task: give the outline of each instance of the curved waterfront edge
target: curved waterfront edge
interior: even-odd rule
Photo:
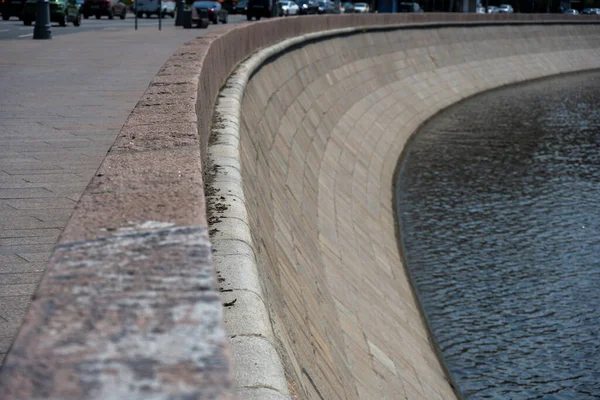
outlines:
[[[463,321],[474,315],[473,319],[492,319],[492,314],[462,313],[463,317],[456,316],[461,309],[457,304],[461,302],[450,301],[447,303],[441,299],[446,297],[432,294],[449,291],[456,294],[456,288],[464,294],[468,293],[471,302],[486,301],[486,296],[480,293],[470,297],[487,277],[496,283],[486,289],[491,293],[510,292],[494,278],[499,270],[512,271],[512,273],[504,273],[504,280],[514,275],[520,277],[508,284],[510,287],[527,275],[527,266],[533,263],[523,250],[532,244],[527,244],[529,235],[514,234],[521,239],[513,239],[515,242],[524,243],[521,249],[523,256],[507,251],[499,254],[496,248],[495,257],[482,260],[480,255],[474,265],[469,257],[480,252],[487,254],[483,247],[466,245],[461,250],[456,250],[458,241],[453,238],[460,237],[463,242],[465,237],[473,239],[481,235],[481,229],[487,230],[489,225],[490,242],[496,243],[501,230],[511,228],[523,232],[526,226],[512,225],[504,218],[510,218],[513,207],[518,208],[518,205],[509,202],[515,197],[506,195],[503,198],[509,197],[507,205],[499,204],[491,209],[488,206],[486,215],[490,215],[488,220],[482,224],[481,218],[474,215],[472,219],[478,220],[478,228],[473,228],[473,221],[463,221],[462,218],[457,219],[456,212],[465,217],[465,209],[477,208],[476,203],[485,207],[484,203],[470,200],[478,195],[490,195],[489,190],[498,195],[495,190],[502,187],[510,192],[510,189],[521,188],[523,179],[519,174],[514,177],[514,183],[498,186],[494,176],[507,176],[493,167],[505,163],[508,171],[533,147],[543,154],[545,147],[542,144],[548,140],[570,136],[565,145],[555,149],[566,155],[574,151],[573,137],[585,137],[583,133],[577,131],[577,124],[571,119],[570,129],[564,126],[559,111],[566,102],[572,105],[575,97],[578,104],[590,102],[590,89],[597,86],[590,85],[589,78],[592,79],[592,83],[600,79],[600,69],[580,71],[536,79],[517,84],[512,84],[480,93],[454,104],[441,112],[442,115],[436,115],[424,123],[409,139],[398,162],[394,178],[394,208],[400,253],[410,274],[419,277],[412,282],[419,297],[426,299],[420,306],[429,308],[429,313],[433,313],[438,320],[433,324],[426,312],[424,315],[432,333],[431,322],[440,334],[441,345],[453,359],[448,361],[455,370],[463,372],[458,378],[461,382],[461,387],[469,396],[476,392],[483,397],[497,396],[500,392],[507,396],[513,395],[531,395],[544,393],[544,384],[537,382],[533,387],[531,382],[519,380],[519,384],[508,384],[513,381],[507,375],[512,370],[512,376],[523,376],[523,371],[518,372],[520,367],[526,368],[515,359],[520,359],[516,354],[529,354],[533,356],[532,341],[537,344],[538,339],[530,334],[529,338],[519,337],[519,350],[515,353],[515,342],[510,343],[511,335],[508,332],[521,332],[526,329],[518,322],[514,327],[488,331],[484,325],[475,324],[481,328],[473,330],[479,334],[478,339],[486,337],[486,345],[494,344],[503,349],[503,352],[483,351],[479,354],[476,346],[471,345],[475,340],[470,329],[466,329],[469,322]],[[513,300],[522,296],[507,297],[506,301],[496,305],[493,315],[501,315],[504,310],[508,315],[518,315],[520,307],[534,307],[530,304]],[[543,383],[566,382],[562,389],[568,391],[570,386],[579,382],[575,379],[570,381],[551,369],[531,371],[547,378]],[[435,215],[434,209],[419,205],[427,203],[431,205],[432,199],[438,208],[450,201],[463,212],[452,210],[443,213],[448,218],[443,222],[441,215]],[[534,285],[530,288],[533,293],[546,289],[558,298],[569,297],[553,286],[545,287],[543,278],[539,278],[537,287]],[[530,126],[529,121],[554,120],[560,133],[553,133],[551,128]],[[563,334],[554,338],[557,341],[551,344],[556,348],[560,342],[564,348],[575,349],[577,342],[565,344],[564,340],[569,340],[569,335]],[[447,287],[439,278],[443,272],[440,270],[448,266],[449,275],[456,281]],[[429,246],[421,241],[424,236],[437,236],[437,245],[445,246],[444,250],[436,249],[437,246]],[[479,272],[469,277],[459,273],[456,277],[450,273],[469,266]],[[454,311],[449,311],[443,319],[455,320],[449,325],[440,324],[440,315],[445,313],[443,308],[452,303]],[[568,360],[577,360],[577,350],[566,351],[565,360],[557,361],[564,367]],[[572,373],[572,376],[583,376],[591,370],[574,367],[577,362],[571,363],[574,370],[566,369]],[[472,362],[483,365],[480,373],[477,367],[466,374],[462,368]],[[552,319],[548,320],[544,317],[527,319],[529,323],[534,323],[539,327],[542,322],[548,324]],[[451,248],[454,257],[460,257],[460,268],[444,254]],[[511,115],[508,126],[495,126],[505,115]],[[515,269],[515,257],[523,263],[523,277]],[[580,396],[593,395],[589,385],[581,389]],[[484,371],[490,371],[491,365],[498,365],[497,374],[486,375]],[[573,89],[572,84],[578,84],[589,87],[586,91]],[[532,211],[530,223],[544,218]],[[413,262],[405,263],[405,250],[409,251]],[[499,226],[493,216],[503,215],[503,222]],[[431,254],[437,254],[441,261],[438,268]],[[500,360],[511,359],[510,368],[503,364]],[[566,325],[567,318],[564,313],[559,320]],[[404,206],[406,214],[401,220],[399,214]],[[419,293],[417,281],[427,293]],[[537,298],[528,291],[527,297],[532,301]],[[533,166],[527,165],[527,170],[541,171]],[[415,185],[415,179],[423,182],[422,190],[419,185]],[[457,148],[464,149],[469,156],[456,151]],[[571,100],[557,101],[562,95]],[[471,195],[465,196],[461,189],[466,189]],[[549,200],[541,196],[541,199],[536,199],[543,203]],[[431,174],[422,174],[416,171],[431,171]],[[540,244],[543,247],[552,248],[548,243]],[[550,192],[562,198],[565,194]],[[551,325],[542,325],[551,332]],[[581,92],[586,92],[588,97],[578,95]],[[409,163],[408,154],[411,153],[413,159]],[[431,194],[438,193],[435,199],[440,199],[438,203]],[[561,226],[561,232],[571,232]],[[464,344],[455,347],[456,340]],[[537,135],[544,133],[544,141]],[[510,153],[504,156],[506,149],[510,148]],[[443,147],[443,152],[432,143]],[[428,257],[420,257],[419,254],[428,254]],[[557,277],[562,282],[570,280]],[[538,340],[546,340],[548,345],[548,336]],[[532,144],[535,143],[543,148],[540,149]],[[563,182],[557,177],[554,182]],[[497,271],[488,275],[486,271]],[[538,188],[536,193],[545,192]],[[526,346],[531,353],[525,353]],[[585,253],[577,252],[584,258]],[[557,311],[549,304],[549,309]],[[494,170],[493,175],[485,176]],[[565,219],[572,220],[572,215]],[[518,294],[518,289],[511,294]],[[450,297],[460,299],[462,296]],[[441,163],[445,165],[445,168],[440,167]],[[549,182],[553,178],[546,177]],[[431,228],[431,224],[439,229]],[[490,379],[482,379],[485,375]],[[446,229],[452,230],[452,235]],[[480,232],[473,234],[472,230]],[[541,104],[548,106],[541,108]],[[461,224],[464,222],[468,228]]]
[[[292,381],[292,387],[302,387],[303,395],[311,398],[311,389],[318,391],[312,393],[325,394],[326,397],[343,394],[345,397],[362,395],[367,397],[385,393],[365,392],[359,386],[355,386],[355,392],[336,392],[331,382],[324,381],[315,383],[315,375],[310,373],[310,367],[315,367],[301,360],[304,355],[315,343],[303,343],[304,349],[293,348],[299,345],[297,336],[295,339],[286,338],[285,335],[295,336],[288,331],[286,334],[285,328],[295,323],[284,315],[292,312],[284,307],[277,310],[277,304],[291,301],[286,296],[291,296],[290,292],[299,287],[302,288],[302,296],[316,295],[314,302],[320,304],[320,312],[332,312],[331,320],[324,322],[322,318],[314,317],[319,323],[313,322],[310,326],[322,326],[328,323],[333,324],[323,328],[330,333],[335,331],[335,318],[344,318],[342,314],[350,309],[342,304],[339,298],[329,299],[333,312],[323,307],[327,305],[328,297],[318,287],[316,292],[299,282],[309,283],[300,276],[298,281],[286,288],[276,286],[283,284],[283,275],[293,275],[289,262],[295,259],[298,262],[298,254],[308,257],[312,255],[300,254],[302,248],[320,247],[322,254],[317,258],[331,250],[331,241],[323,245],[323,241],[328,241],[323,232],[329,228],[318,221],[312,222],[320,228],[316,232],[314,227],[306,226],[306,212],[309,212],[315,200],[305,197],[298,211],[294,210],[294,202],[300,201],[294,198],[298,193],[315,193],[305,187],[316,183],[305,180],[308,173],[314,174],[319,167],[311,167],[308,160],[316,157],[309,152],[305,153],[303,167],[297,164],[292,168],[293,159],[289,155],[294,152],[294,142],[301,139],[297,135],[303,135],[299,132],[299,128],[314,130],[317,132],[311,139],[314,152],[316,135],[332,133],[332,137],[340,124],[327,126],[323,116],[320,123],[318,115],[310,112],[323,105],[311,106],[322,101],[329,102],[329,108],[319,108],[325,114],[344,100],[338,91],[338,103],[325,99],[330,94],[329,91],[335,92],[336,84],[344,84],[344,80],[349,87],[356,87],[359,92],[362,83],[356,82],[353,86],[347,82],[352,79],[347,77],[351,74],[342,70],[349,65],[357,66],[376,54],[382,58],[389,57],[381,62],[379,66],[376,63],[369,66],[373,68],[387,69],[383,66],[387,60],[394,60],[394,54],[403,51],[410,52],[415,60],[422,61],[413,63],[424,68],[427,71],[442,69],[449,65],[432,67],[427,61],[418,58],[418,51],[411,47],[410,40],[393,41],[393,43],[401,43],[400,51],[394,45],[388,47],[375,37],[377,35],[369,32],[356,36],[371,36],[363,42],[360,37],[346,36],[357,40],[359,50],[348,50],[339,38],[330,37],[322,42],[311,40],[305,46],[290,47],[276,57],[272,51],[262,59],[270,58],[268,63],[255,70],[258,63],[255,60],[252,67],[244,66],[242,75],[245,74],[252,77],[248,86],[236,77],[230,82],[230,87],[223,90],[223,110],[236,110],[231,113],[218,114],[215,142],[217,142],[214,154],[218,156],[215,162],[215,175],[220,182],[214,187],[226,194],[222,197],[215,191],[215,196],[220,198],[232,211],[221,211],[211,217],[215,219],[213,240],[217,247],[217,255],[221,251],[221,243],[236,243],[243,249],[233,250],[228,245],[222,260],[227,260],[227,254],[233,253],[236,257],[242,256],[251,264],[258,260],[260,272],[256,271],[256,267],[248,267],[254,271],[252,274],[257,277],[260,273],[263,287],[247,288],[256,295],[255,309],[262,308],[263,316],[266,310],[272,310],[268,318],[264,316],[263,321],[272,322],[279,336],[274,338],[269,326],[265,333],[264,326],[241,326],[237,320],[244,311],[237,310],[225,313],[230,335],[236,338],[240,336],[256,336],[265,338],[273,347],[278,347],[283,356],[284,363],[287,364],[288,379]],[[552,44],[538,42],[532,44],[538,53],[530,57],[541,59],[534,62],[523,54],[512,54],[510,46],[504,49],[508,59],[520,58],[521,64],[501,64],[497,58],[493,61],[496,69],[485,63],[493,73],[508,68],[510,72],[519,71],[518,80],[522,81],[539,77],[544,71],[548,76],[562,71],[574,70],[568,66],[573,59],[584,56],[585,51],[576,55],[567,51],[561,55],[559,52],[552,52],[551,60],[547,59],[548,53],[543,53],[550,45],[557,48],[570,48],[554,42]],[[454,93],[455,98],[445,99],[444,105],[432,110],[440,110],[465,97],[467,97],[480,91],[512,83],[511,76],[504,74],[503,78],[494,82],[485,81],[483,84],[478,81],[471,86],[467,80],[460,83],[471,90],[466,92]],[[277,249],[287,246],[282,238],[314,234],[313,239],[317,244],[305,243],[295,245],[291,253],[288,251],[284,261],[277,257],[281,257],[281,250],[277,251],[280,256],[272,257],[274,249],[264,242],[275,241]],[[402,125],[403,130],[399,144],[390,153],[397,152],[395,157],[391,156],[387,158],[393,161],[392,172],[397,164],[397,154],[403,149],[404,142],[417,128],[420,124],[438,111],[424,112],[419,115],[418,122],[410,119],[407,127]],[[374,361],[377,358],[393,365],[398,354],[394,353],[393,360],[379,348],[385,346],[368,341],[369,353]],[[415,385],[419,385],[424,376],[430,376],[425,373],[406,379],[404,375],[403,388],[390,388],[391,393],[398,393],[410,386],[412,391]],[[467,64],[476,77],[479,70],[478,60],[473,60],[473,54],[476,53],[484,60],[486,56],[484,52],[474,52],[467,55],[472,59],[461,65]],[[368,100],[373,100],[374,87],[365,87],[360,95],[352,97],[357,100],[370,97],[363,105],[368,109]],[[300,313],[295,330],[301,330],[304,323],[299,321],[311,321],[310,310],[306,310],[307,314]],[[588,61],[594,66],[588,68],[598,68],[598,48],[592,48]],[[339,351],[339,343],[335,343],[339,338],[329,336],[330,354]],[[312,259],[317,269],[329,269],[329,274],[336,274],[331,270],[331,265],[323,264],[323,260]],[[381,53],[366,51],[361,55],[361,44],[366,43],[365,48],[387,49]],[[351,118],[353,124],[361,124],[348,116],[351,110],[356,110],[351,102],[344,110],[347,110],[342,117]],[[304,186],[299,186],[289,177],[297,173],[301,174]],[[410,82],[405,89],[416,94],[411,84],[418,86],[423,80],[409,80]],[[238,293],[234,288],[230,299],[240,300],[239,292],[244,290],[243,285],[237,287]],[[353,375],[337,364],[337,377]],[[331,287],[332,281],[328,276],[322,276],[314,282],[326,282],[329,285],[329,290],[336,289]],[[292,226],[280,219],[278,223],[276,219],[285,217],[301,225],[300,228]],[[294,118],[291,113],[304,112],[305,118],[296,117],[296,122],[286,121],[286,118]],[[240,98],[246,89],[241,108],[242,118],[240,123],[237,116]],[[469,28],[462,28],[462,31],[456,34],[464,41],[469,35],[466,32]],[[361,379],[356,374],[344,386],[357,385],[357,380]],[[302,260],[297,269],[310,269],[313,266]],[[231,275],[231,270],[222,275],[226,282],[228,279],[235,280],[235,273]],[[421,321],[422,315],[417,311],[412,320],[413,324],[417,320]],[[316,366],[322,371],[327,368],[336,368],[333,364]],[[337,217],[329,218],[326,212],[318,216],[327,219],[326,224]],[[353,132],[363,137],[369,137],[369,131]],[[345,55],[336,56],[336,51],[326,50],[324,46],[330,49],[342,49],[340,52]],[[528,32],[511,32],[519,37],[526,37]],[[536,64],[540,69],[527,69],[529,63]],[[286,151],[280,138],[283,138],[288,146],[286,164]],[[277,209],[277,205],[287,204],[286,211]],[[389,91],[391,97],[400,90],[397,87]],[[410,36],[410,39],[416,39],[414,32],[403,32]],[[369,254],[371,262],[377,259],[377,254]],[[445,60],[429,55],[443,65]],[[292,195],[278,193],[281,187]],[[497,33],[503,40],[508,32]],[[314,206],[320,212],[324,211],[320,204]],[[377,81],[377,74],[375,72],[369,76],[373,76],[373,81]],[[305,107],[304,111],[297,108],[294,111],[294,105]],[[336,275],[335,283],[343,279],[340,275]],[[420,396],[435,396],[432,391]],[[404,298],[406,300],[413,294],[409,291]],[[304,74],[301,79],[296,79],[294,75]],[[435,386],[435,379],[426,382]],[[366,304],[372,299],[362,297]],[[442,398],[450,398],[448,393],[442,395]],[[390,106],[397,105],[398,101],[392,101]],[[320,184],[317,191],[326,189]],[[343,147],[344,140],[336,142]],[[576,64],[581,68],[586,62]],[[232,306],[233,309],[239,306],[239,302]],[[469,46],[477,46],[467,40]],[[397,251],[398,242],[393,241]],[[269,226],[267,231],[260,226]],[[336,234],[341,235],[339,226]],[[292,65],[295,71],[288,71]],[[304,125],[311,118],[310,125]],[[403,78],[409,78],[410,74],[404,75]],[[236,99],[231,103],[232,94]],[[281,49],[277,45],[274,52]],[[317,75],[309,75],[317,70]],[[393,182],[393,172],[389,180]],[[237,199],[239,204],[232,206]],[[335,188],[336,184],[326,186]],[[510,28],[498,28],[510,31]],[[282,166],[286,172],[282,175]],[[388,198],[394,191],[388,192]],[[236,127],[242,126],[241,132]],[[301,80],[303,91],[299,86]],[[524,27],[515,30],[526,30]],[[217,261],[217,269],[221,270]],[[338,292],[336,296],[344,296]],[[260,105],[266,105],[263,110]],[[305,130],[304,134],[311,135]],[[307,142],[303,146],[306,150]],[[271,292],[265,296],[264,292]],[[490,46],[490,43],[481,46]],[[330,71],[330,74],[321,71]],[[444,380],[439,374],[439,379]],[[389,208],[392,202],[386,206]],[[296,382],[305,380],[299,384]],[[370,225],[363,223],[362,226]]]

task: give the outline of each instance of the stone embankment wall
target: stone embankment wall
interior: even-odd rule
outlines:
[[[299,38],[265,55],[256,69],[242,67],[222,92],[225,99],[240,91],[242,76],[250,77],[242,96],[238,131],[216,126],[212,154],[224,202],[233,209],[215,214],[213,241],[225,254],[216,253],[216,270],[228,270],[226,279],[236,279],[229,266],[256,262],[263,288],[240,289],[227,296],[237,299],[237,311],[226,311],[225,320],[234,342],[244,335],[261,336],[281,353],[291,393],[307,399],[450,399],[456,397],[447,374],[437,356],[406,273],[396,239],[393,196],[394,174],[405,143],[421,124],[442,109],[476,93],[504,85],[551,75],[600,67],[600,30],[598,25],[499,25],[495,26],[439,26],[434,29],[402,29],[349,32],[334,36]],[[250,310],[247,319],[259,320],[260,309],[267,309],[275,334],[239,323],[245,307]],[[218,120],[236,120],[235,104],[223,99],[223,107],[217,106]],[[228,184],[239,178],[240,187]]]

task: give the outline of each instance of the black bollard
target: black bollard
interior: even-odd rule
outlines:
[[[182,0],[176,0],[176,11],[175,26],[183,26],[184,24],[184,17],[183,13],[184,7],[184,1]]]
[[[36,0],[36,18],[33,39],[52,39],[51,30],[49,4],[49,0]]]

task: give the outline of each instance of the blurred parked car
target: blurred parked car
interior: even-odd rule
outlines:
[[[597,9],[593,8],[585,8],[582,10],[582,14],[593,15],[597,14]]]
[[[261,17],[270,18],[272,15],[271,0],[248,0],[248,4],[246,14],[248,22],[254,18],[260,20]]]
[[[318,4],[316,1],[310,0],[298,0],[297,3],[299,7],[299,13],[300,15],[304,15],[317,14],[318,12]]]
[[[404,13],[407,12],[413,12],[418,13],[423,12],[418,3],[414,2],[400,2],[398,6],[398,12]]]
[[[219,0],[219,1],[221,4],[222,8],[224,8],[228,13],[229,14],[236,14],[235,7],[237,2],[232,0]]]
[[[138,18],[142,18],[144,15],[149,18],[153,15],[157,15],[158,17],[160,11],[159,7],[159,0],[135,0],[134,5],[134,12],[136,13]]]
[[[175,0],[162,0],[161,3],[161,15],[163,18],[167,15],[168,15],[172,18],[176,17],[175,16],[176,3]]]
[[[476,13],[479,14],[486,14],[487,12],[486,13],[486,8],[482,6],[477,6],[476,9]]]
[[[127,6],[120,0],[85,0],[83,6],[83,17],[86,19],[93,15],[98,19],[105,15],[110,19],[114,19],[114,16],[119,16],[121,20],[126,18]]]
[[[498,13],[499,11],[498,7],[494,6],[488,6],[487,9],[487,13],[491,14],[492,13]]]
[[[76,0],[49,0],[50,18],[50,22],[58,23],[62,27],[66,26],[69,21],[75,26],[80,26],[81,21],[80,4],[78,4]],[[22,18],[24,25],[31,26],[36,17],[36,6],[37,0],[27,0],[22,13]]]
[[[248,2],[248,0],[239,0],[234,8],[235,12],[241,14],[246,14]]]
[[[577,10],[571,9],[567,9],[563,11],[563,14],[578,15],[579,15],[579,12]]]
[[[332,1],[328,1],[326,0],[324,1],[320,1],[316,4],[318,4],[318,9],[317,13],[320,14],[333,14],[337,12],[335,6],[335,5]]]
[[[355,3],[354,6],[354,12],[357,13],[368,13],[370,10],[370,8],[368,4],[366,3]]]
[[[498,12],[501,13],[513,13],[514,11],[512,6],[507,4],[503,4],[498,7]]]
[[[6,21],[12,16],[20,17],[18,18],[21,19],[21,17],[25,2],[25,0],[2,0],[0,3],[0,11],[2,15],[2,20]]]
[[[299,13],[299,6],[293,1],[281,1],[278,3],[279,11],[279,16],[283,16],[296,15]]]
[[[354,13],[354,5],[355,4],[348,2],[341,4],[341,9],[339,10],[343,13]]]
[[[219,2],[215,1],[195,1],[192,5],[192,23],[201,24],[200,18],[205,15],[209,22],[216,24],[219,22],[226,24],[228,21],[228,12],[223,8]],[[195,18],[194,18],[195,15],[200,17]]]

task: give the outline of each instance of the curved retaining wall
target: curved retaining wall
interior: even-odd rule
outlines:
[[[388,245],[382,250],[380,243],[350,242],[340,231],[351,219],[326,219],[325,206],[338,210],[351,205],[358,211],[367,198],[376,211],[379,203],[349,183],[365,171],[359,167],[338,178],[337,164],[350,166],[353,153],[340,145],[349,146],[362,159],[358,129],[367,128],[366,116],[325,118],[318,132],[327,144],[294,134],[280,169],[288,171],[310,164],[301,177],[292,173],[287,187],[302,188],[289,207],[272,203],[268,195],[261,206],[249,206],[254,235],[265,232],[264,242],[245,235],[242,239],[259,246],[244,249],[236,264],[219,263],[215,273],[208,236],[202,168],[218,91],[236,65],[256,50],[302,34],[349,27],[406,24],[435,31],[436,24],[482,24],[567,21],[570,44],[576,49],[593,46],[586,39],[593,17],[570,18],[558,15],[485,15],[462,14],[370,15],[285,18],[235,26],[212,27],[214,32],[181,47],[161,69],[130,116],[97,173],[83,195],[50,260],[27,315],[0,373],[2,399],[132,399],[233,398],[232,364],[243,397],[264,399],[284,397],[288,391],[277,348],[288,364],[289,391],[305,397],[370,395],[373,386],[385,391],[394,369],[401,378],[403,393],[411,398],[447,391],[439,367],[429,348],[412,347],[427,342],[413,304],[388,310],[390,327],[356,344],[356,361],[345,346],[356,338],[357,316],[371,312],[377,321],[385,318],[360,297],[384,287],[404,290],[385,294],[394,301],[410,291],[399,270],[381,266],[384,276],[395,276],[395,280],[355,282],[359,290],[350,309],[339,295],[328,259],[349,262],[347,270],[339,270],[350,277],[374,259],[378,265],[388,265]],[[222,302],[241,305],[244,299],[227,297],[245,290],[253,279],[263,294],[253,261],[255,249],[260,259],[271,260],[264,270],[268,297],[255,297],[255,308],[225,306],[229,338],[222,327]],[[576,50],[562,54],[563,47],[554,47],[558,54],[530,49],[545,60],[548,74],[586,67],[588,59]],[[419,334],[402,339],[403,350],[410,355],[423,353],[432,364],[403,364],[385,343],[396,328]],[[273,331],[265,313],[247,314],[264,307],[267,298],[277,335],[270,341],[243,328],[244,324]],[[265,161],[251,163],[252,151],[244,164],[261,175],[250,192],[260,194],[258,183],[269,183]],[[303,54],[297,62],[308,62],[306,72],[298,71],[302,85],[315,79],[315,54]],[[397,156],[392,150],[388,158],[372,161],[373,168],[389,174]],[[429,83],[410,78],[413,91],[440,107],[428,93]],[[214,240],[215,259],[240,250]],[[282,241],[272,234],[284,224],[300,228]],[[304,108],[318,86],[313,84],[308,95],[299,95],[305,88],[291,87]],[[460,54],[445,54],[457,63],[470,61],[469,43]],[[465,86],[452,79],[444,85],[455,99]],[[317,264],[322,269],[272,269],[282,261],[294,267]],[[502,42],[510,48],[501,60],[513,60],[507,55],[528,42]],[[534,77],[542,74],[531,64],[517,77]],[[256,108],[255,123],[264,112],[267,102],[244,108]],[[305,198],[318,208],[308,207],[298,215],[298,203]],[[371,188],[392,196],[364,174]],[[268,133],[255,143],[268,151]],[[255,155],[269,160],[269,168],[274,166],[271,152],[259,153]],[[319,107],[335,99],[332,92],[318,101]],[[531,41],[541,40],[547,29],[541,26]],[[365,151],[371,148],[372,128],[364,141]],[[411,60],[425,50],[418,50],[403,62],[415,68]],[[374,87],[368,101],[385,93]],[[249,231],[237,230],[232,222],[230,237]],[[356,234],[376,235],[356,225]],[[237,126],[224,119],[220,125],[235,130]],[[355,200],[335,194],[354,191]],[[411,312],[400,317],[404,324],[397,324],[398,310]],[[308,120],[311,124],[321,120],[311,111]],[[287,122],[299,122],[299,115],[289,114]],[[460,78],[461,71],[449,71],[447,77]],[[223,180],[236,181],[233,169]],[[379,57],[364,57],[364,67]],[[418,375],[419,385],[404,384]],[[224,277],[227,268],[241,274]],[[325,80],[342,78],[341,70]],[[232,339],[231,329],[238,329],[241,335]],[[417,124],[405,112],[408,126]],[[354,67],[366,75],[371,68]],[[335,171],[335,177],[323,175],[325,170]],[[235,207],[243,218],[247,208]],[[207,195],[220,199],[210,187]],[[414,109],[419,118],[429,113]],[[314,184],[317,174],[323,188]],[[319,151],[308,152],[308,143]],[[272,82],[282,86],[281,76]]]
[[[343,399],[364,398],[452,399],[456,396],[430,338],[402,263],[396,239],[393,197],[394,173],[404,145],[421,124],[442,109],[476,93],[504,85],[551,75],[600,67],[600,30],[598,25],[577,26],[563,25],[505,25],[497,26],[439,26],[434,29],[355,30],[299,37],[260,52],[240,67],[224,88],[217,110],[210,152],[216,201],[208,208],[212,221],[216,268],[233,291],[226,293],[225,320],[235,354],[243,354],[240,365],[249,366],[246,340],[262,350],[265,375],[253,380],[238,372],[237,385],[245,388],[245,398],[254,389],[277,398],[290,392],[301,398]],[[275,371],[274,349],[280,353],[289,387]],[[261,363],[260,353],[252,360]]]

